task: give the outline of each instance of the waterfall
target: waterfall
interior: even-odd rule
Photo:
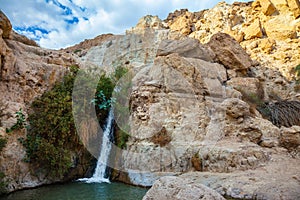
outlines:
[[[104,182],[108,183],[110,182],[106,172],[107,167],[106,163],[108,163],[108,161],[112,145],[112,143],[110,140],[111,136],[112,138],[113,130],[113,124],[114,118],[113,109],[111,108],[107,119],[105,128],[103,132],[103,136],[101,148],[99,157],[98,158],[97,165],[94,173],[92,177],[90,178],[83,178],[78,180],[81,181],[88,183],[99,183]]]

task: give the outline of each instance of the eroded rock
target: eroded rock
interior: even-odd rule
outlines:
[[[227,69],[232,69],[243,74],[246,74],[247,70],[252,66],[252,61],[250,57],[245,51],[239,44],[239,43],[230,36],[227,34],[222,33],[218,33],[218,34],[213,35],[211,39],[207,45],[213,50],[216,55],[219,62],[223,64]]]
[[[149,200],[156,199],[167,200],[171,199],[178,200],[199,200],[203,199],[218,200],[226,200],[222,196],[213,190],[209,188],[204,185],[193,182],[195,181],[183,179],[179,177],[166,176],[166,177],[161,178],[155,182],[151,188],[146,194],[143,198],[143,200]]]

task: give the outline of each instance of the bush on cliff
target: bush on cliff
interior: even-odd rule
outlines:
[[[27,138],[23,141],[26,148],[27,154],[26,161],[31,162],[48,171],[51,176],[57,176],[62,177],[70,168],[72,164],[71,155],[73,149],[80,148],[80,144],[78,136],[76,132],[72,112],[72,91],[75,78],[77,71],[77,67],[72,67],[70,73],[64,77],[62,82],[58,83],[49,91],[45,93],[34,101],[31,106],[31,112],[28,118],[30,124],[28,129]]]
[[[72,110],[72,95],[75,79],[78,72],[78,67],[73,66],[68,74],[63,78],[62,82],[57,83],[51,90],[44,93],[41,97],[36,99],[32,104],[31,108],[31,112],[28,117],[29,123],[27,137],[26,139],[21,140],[26,148],[27,154],[26,161],[33,163],[40,167],[48,172],[50,176],[63,177],[70,168],[74,162],[72,159],[72,152],[82,148],[82,144],[76,132]],[[118,79],[115,77],[111,78],[103,74],[100,77],[96,90],[94,102],[96,109],[96,114],[101,125],[104,122],[112,102],[111,97],[115,84]]]

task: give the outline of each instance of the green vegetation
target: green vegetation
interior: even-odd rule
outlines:
[[[300,81],[300,64],[296,66],[295,69],[296,80],[298,84]]]
[[[16,116],[15,117],[17,118],[17,122],[10,128],[6,128],[6,132],[9,133],[15,130],[20,130],[26,127],[26,122],[25,115],[24,115],[22,110],[20,107],[19,111],[16,112]]]
[[[128,140],[130,135],[126,132],[118,128],[117,129],[115,135],[116,133],[116,143],[119,148],[124,149],[126,148],[126,143]]]
[[[296,66],[294,70],[295,72],[295,74],[296,84],[294,88],[295,92],[299,92],[300,90],[300,64]]]
[[[114,75],[116,84],[118,82],[117,86],[118,90],[114,92],[113,98],[114,97],[115,98],[113,103],[115,111],[115,119],[117,123],[117,128],[116,126],[115,133],[116,143],[119,148],[124,149],[126,148],[126,144],[130,136],[129,134],[130,132],[130,127],[128,124],[129,114],[130,116],[129,107],[129,101],[128,97],[130,96],[132,87],[132,83],[133,73],[129,72],[126,68],[118,67],[116,70]]]
[[[77,49],[72,52],[75,53],[75,54],[81,52],[82,50],[81,49]]]
[[[7,139],[2,137],[1,135],[0,138],[0,153],[6,145],[7,143]]]
[[[49,91],[45,93],[39,98],[34,101],[31,106],[31,112],[28,117],[29,124],[28,128],[27,139],[21,138],[19,140],[26,148],[27,155],[25,161],[33,163],[48,172],[50,176],[62,177],[68,172],[72,165],[72,157],[71,153],[82,147],[79,137],[76,133],[72,110],[72,96],[73,88],[76,76],[79,72],[78,67],[72,66],[70,69],[70,73],[65,76],[62,81],[58,83]],[[113,78],[107,76],[103,73],[100,77],[95,94],[95,99],[92,100],[95,106],[98,119],[100,123],[103,123],[108,113],[109,108],[113,101],[111,97],[115,85],[118,78],[114,76]],[[24,118],[21,111],[18,116],[18,120],[20,117],[19,126],[24,124]],[[87,85],[82,85],[83,90],[79,91],[84,95],[84,87]],[[81,80],[88,83],[89,77],[87,74],[87,79]],[[119,69],[116,73],[120,74]]]
[[[2,172],[0,172],[0,195],[7,193],[6,188],[7,183],[5,179],[5,174]]]
[[[113,101],[111,97],[112,97],[112,93],[115,86],[115,84],[112,79],[113,78],[108,77],[104,74],[102,75],[101,75],[98,83],[95,95],[95,99],[92,100],[96,108],[96,112],[98,120],[100,123],[101,124],[105,123],[105,119],[107,118],[109,108],[110,108]]]
[[[23,143],[26,148],[27,154],[26,161],[35,163],[49,172],[51,176],[63,176],[68,171],[72,164],[71,157],[71,150],[79,147],[79,139],[75,131],[75,127],[72,112],[72,90],[77,71],[76,67],[72,67],[70,73],[64,77],[63,81],[55,85],[52,90],[45,93],[39,98],[34,101],[31,106],[32,112],[28,117],[30,125],[28,131],[26,140],[23,140]]]

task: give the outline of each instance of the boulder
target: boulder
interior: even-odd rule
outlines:
[[[280,141],[280,145],[288,149],[289,150],[298,150],[298,153],[300,153],[299,151],[300,149],[300,126],[293,126],[289,128],[283,127],[281,128]]]
[[[288,2],[285,0],[271,0],[271,1],[279,12],[283,14],[286,13],[290,12],[289,11]],[[298,0],[294,0],[296,1]]]
[[[255,38],[261,38],[263,35],[261,27],[261,23],[260,23],[259,19],[256,19],[256,20],[247,27],[246,27],[244,31],[245,35],[244,37],[247,41],[248,40]]]
[[[227,86],[229,86],[241,92],[242,94],[250,96],[254,98],[254,99],[261,100],[264,96],[264,92],[262,87],[258,79],[257,78],[247,77],[235,77],[237,78],[233,78],[226,82]]]
[[[235,70],[235,71],[245,75],[247,71],[252,65],[252,61],[250,57],[246,52],[239,44],[236,40],[227,34],[223,33],[218,33],[214,35],[213,35],[210,40],[207,44],[214,52],[219,62],[224,65],[227,69],[231,69]]]
[[[255,0],[257,1],[253,2],[252,6],[255,10],[257,8],[255,7],[260,7],[262,12],[266,15],[269,16],[273,14],[276,10],[275,6],[274,6],[270,0]]]
[[[203,60],[210,62],[213,62],[215,57],[214,52],[213,52],[206,46],[202,45],[198,40],[189,38],[188,39],[182,40],[163,40],[160,45],[157,51],[157,56],[165,56],[174,53],[178,53],[179,55],[180,56],[188,58],[195,58]]]
[[[288,6],[290,10],[293,14],[295,18],[298,18],[300,15],[300,4],[299,0],[287,0]]]
[[[264,23],[264,28],[266,32],[266,35],[270,38],[277,40],[293,39],[297,38],[297,34],[296,27],[292,24],[288,22],[291,22],[291,20],[287,19],[290,17],[288,16],[284,17],[284,18],[280,16],[277,16]]]
[[[170,26],[171,29],[179,32],[184,35],[187,35],[191,33],[193,28],[193,22],[191,18],[192,14],[190,12],[186,12],[186,13],[177,17]]]
[[[171,200],[169,199],[176,200],[203,200],[207,199],[212,200],[225,200],[225,198],[223,197],[215,191],[206,186],[202,184],[195,183],[194,181],[190,180],[183,179],[178,177],[170,176],[165,176],[167,177],[163,177],[156,181],[150,189],[143,198],[143,200]]]

